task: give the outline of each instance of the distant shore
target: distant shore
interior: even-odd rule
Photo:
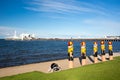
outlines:
[[[23,40],[19,39],[7,38],[2,40],[20,40],[22,41],[26,40],[30,41],[35,40],[63,40],[67,41],[72,40],[79,40],[84,41],[88,40],[93,41],[102,41],[100,40],[109,41],[120,41],[120,39],[112,38],[65,38],[67,39],[63,38],[40,38],[26,39]]]
[[[15,75],[18,74],[26,73],[27,72],[38,71],[46,73],[48,73],[48,70],[51,64],[53,63],[57,63],[59,65],[61,65],[59,66],[63,69],[62,70],[70,69],[68,67],[68,59],[64,59],[62,60],[51,61],[47,62],[37,63],[24,65],[11,67],[1,68],[0,71],[0,77],[9,76]],[[80,67],[81,65],[79,58],[74,58],[74,69],[76,67]],[[93,64],[93,61],[92,63],[91,59],[94,60],[94,57],[93,56],[89,56],[88,58],[87,56],[87,66],[89,64]],[[114,57],[119,56],[120,56],[120,52],[116,53],[114,53]],[[98,59],[99,59],[98,62],[101,62],[101,58],[99,54]],[[110,58],[109,57],[109,56],[110,55],[106,54],[106,58]],[[105,60],[109,61],[107,59]]]

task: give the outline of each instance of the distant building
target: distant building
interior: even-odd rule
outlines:
[[[120,39],[120,36],[106,36],[106,38],[111,39]]]
[[[5,39],[10,40],[30,40],[35,39],[35,34],[33,34],[23,33],[18,36],[17,37],[16,32],[15,30],[13,37],[7,38]]]
[[[36,35],[32,34],[23,33],[21,34],[20,35],[21,40],[30,40],[35,38],[35,36]]]

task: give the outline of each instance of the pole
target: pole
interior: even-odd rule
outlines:
[[[105,56],[105,46],[104,41],[101,41],[101,49],[102,61],[106,61]]]
[[[109,60],[113,60],[113,51],[112,42],[110,40],[108,43],[108,48],[109,56]]]
[[[73,50],[74,50],[73,46],[73,42],[71,41],[69,41],[68,44],[68,56],[69,64],[69,68],[73,68],[73,59],[74,61],[73,54]]]
[[[98,61],[97,55],[98,53],[98,47],[97,42],[94,42],[93,48],[94,56],[94,63],[97,63]]]
[[[81,53],[82,61],[82,65],[85,65],[86,63],[86,43],[85,42],[81,42]]]

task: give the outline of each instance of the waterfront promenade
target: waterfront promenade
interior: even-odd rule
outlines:
[[[57,63],[59,65],[61,65],[59,66],[63,69],[62,70],[70,69],[68,67],[68,60],[67,59],[63,59],[63,60],[50,61],[46,62],[37,63],[24,65],[11,67],[1,68],[0,71],[0,77],[10,76],[24,73],[29,72],[36,71],[45,72],[43,73],[48,73],[48,70],[51,64],[53,63]],[[80,59],[78,58],[74,58],[74,67],[80,67],[81,66]],[[95,64],[93,63],[94,57],[93,56],[87,56],[87,65],[90,64]],[[120,56],[120,52],[116,53],[114,53],[114,57],[119,56]],[[99,54],[98,58],[98,62],[101,62],[101,57]],[[106,54],[106,58],[109,58],[108,54]]]

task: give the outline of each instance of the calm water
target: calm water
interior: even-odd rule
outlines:
[[[63,59],[67,58],[67,41],[59,41],[51,40],[35,41],[12,41],[0,40],[0,67],[4,67],[20,65],[32,63],[34,63],[46,61],[61,59]],[[79,57],[80,55],[80,42],[82,41],[73,41],[74,43],[74,57]],[[86,41],[87,51],[87,56],[92,55],[93,55],[93,41]],[[113,42],[113,51],[116,52],[120,52],[120,42],[116,41],[118,42]],[[100,44],[99,44],[100,42],[98,41],[99,53],[100,55]],[[108,45],[106,43],[106,49]],[[107,52],[108,52],[107,48],[106,51]]]

